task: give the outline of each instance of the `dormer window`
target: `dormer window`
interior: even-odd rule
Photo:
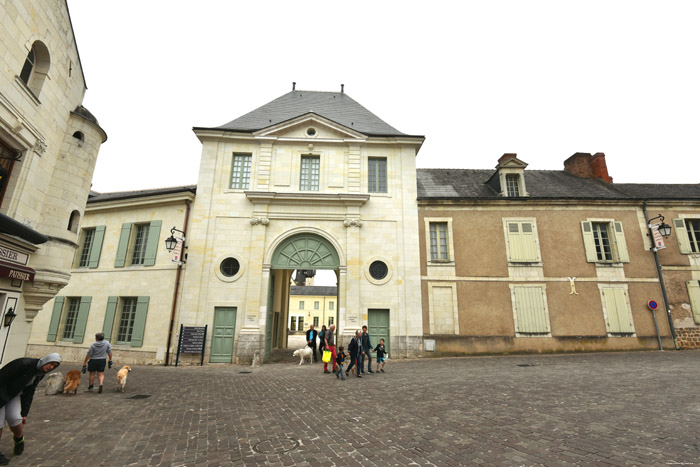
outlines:
[[[506,197],[518,197],[522,196],[520,189],[520,174],[509,174],[505,176],[506,180]]]

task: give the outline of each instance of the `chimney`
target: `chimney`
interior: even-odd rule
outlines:
[[[344,93],[344,84],[341,84],[341,93]]]
[[[578,152],[573,155],[564,161],[564,170],[573,175],[583,178],[596,178],[608,183],[612,183],[612,178],[608,175],[604,152],[593,155],[589,153],[580,153]]]
[[[295,91],[296,83],[297,82],[293,82],[292,91]]]
[[[504,153],[498,160],[498,165],[500,165],[506,162],[511,159],[513,159],[517,157],[517,154],[515,153]]]

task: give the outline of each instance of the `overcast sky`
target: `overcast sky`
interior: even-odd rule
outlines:
[[[197,184],[201,145],[190,128],[222,125],[290,91],[294,80],[300,90],[338,91],[342,82],[348,95],[398,130],[427,137],[417,158],[418,167],[455,168],[493,168],[501,154],[512,151],[532,169],[561,170],[565,159],[575,152],[605,152],[609,170],[616,183],[699,183],[700,162],[700,35],[698,2],[575,2],[490,1],[486,2],[300,1],[120,1],[68,0],[88,89],[83,104],[94,113],[110,138],[101,148],[92,187],[99,192]]]

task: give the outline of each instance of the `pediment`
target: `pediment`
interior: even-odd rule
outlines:
[[[495,167],[498,169],[525,169],[528,165],[527,163],[520,160],[513,154],[505,154],[499,161],[498,165]]]
[[[317,140],[344,140],[353,139],[362,141],[368,139],[365,135],[311,112],[302,116],[277,124],[254,133],[255,136],[269,138],[312,141]]]

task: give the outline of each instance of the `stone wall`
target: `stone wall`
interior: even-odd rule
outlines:
[[[700,349],[700,328],[677,328],[676,331],[677,335],[677,339],[678,345],[680,349]]]

